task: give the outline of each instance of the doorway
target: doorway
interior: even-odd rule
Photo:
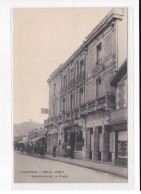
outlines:
[[[92,159],[92,140],[93,128],[87,128],[86,135],[86,159]]]
[[[70,133],[70,146],[71,148],[70,153],[70,157],[73,158],[74,158],[74,154],[75,142],[75,133]]]

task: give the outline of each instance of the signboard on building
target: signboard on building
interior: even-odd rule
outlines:
[[[41,114],[49,114],[49,109],[45,108],[41,108]]]

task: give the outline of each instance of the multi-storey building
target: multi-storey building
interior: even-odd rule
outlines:
[[[65,63],[60,65],[50,76],[48,80],[49,88],[49,118],[45,120],[44,124],[48,131],[47,134],[47,151],[50,155],[54,146],[57,145],[58,149],[57,155],[72,157],[85,160],[88,159],[98,161],[115,163],[117,157],[115,149],[117,150],[115,141],[116,141],[117,135],[114,130],[115,123],[112,123],[112,118],[115,110],[118,109],[117,100],[116,96],[118,92],[117,91],[120,86],[114,81],[116,76],[118,70],[127,56],[127,9],[112,9],[110,13],[98,24],[86,38],[82,45],[75,51]],[[116,162],[119,164],[124,164],[121,162]]]

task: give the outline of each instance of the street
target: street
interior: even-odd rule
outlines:
[[[89,169],[61,162],[46,159],[32,156],[23,155],[19,153],[14,153],[14,182],[17,183],[126,183],[127,179],[108,174],[109,173],[104,173]]]

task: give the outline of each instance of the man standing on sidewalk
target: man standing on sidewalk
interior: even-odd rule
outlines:
[[[53,157],[56,157],[56,150],[57,146],[55,145],[53,149]]]

